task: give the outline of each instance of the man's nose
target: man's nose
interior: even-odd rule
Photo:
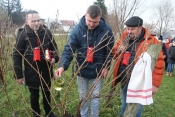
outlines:
[[[92,22],[91,21],[90,26],[94,26],[94,23]]]
[[[38,22],[33,23],[36,25],[37,25],[40,23]]]
[[[130,30],[128,30],[128,33],[131,34],[133,32]]]

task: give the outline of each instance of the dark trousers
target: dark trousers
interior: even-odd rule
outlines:
[[[39,86],[34,86],[36,87],[29,87],[30,95],[31,108],[33,109],[33,114],[37,116],[35,117],[37,117],[38,113],[40,116],[40,112],[39,97]],[[46,86],[42,88],[41,87],[42,91],[43,103],[46,116],[48,113],[50,113],[51,109],[50,101],[51,102],[50,92]]]

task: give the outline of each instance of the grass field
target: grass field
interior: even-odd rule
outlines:
[[[18,85],[15,80],[12,68],[12,60],[11,56],[13,45],[8,43],[9,44],[8,46],[6,42],[3,43],[7,45],[6,47],[5,45],[5,52],[4,57],[0,59],[1,68],[3,75],[5,79],[5,85],[3,85],[0,80],[0,117],[11,117],[12,115],[15,111],[18,113],[18,117],[32,117],[32,111],[30,107],[29,92],[27,87],[22,85]],[[163,78],[162,84],[157,94],[153,96],[154,100],[154,104],[148,106],[144,106],[143,110],[142,117],[175,117],[175,84],[174,86],[175,80],[175,74],[174,72],[173,77],[168,77],[164,75]],[[51,87],[52,99],[52,105],[54,113],[61,117],[65,111],[72,115],[76,115],[77,113],[77,107],[79,103],[79,97],[78,93],[77,88],[76,78],[72,79],[72,64],[71,64],[68,70],[64,73],[65,81],[64,89],[59,93],[52,88]],[[108,76],[104,81],[103,89],[100,95],[101,103],[100,113],[100,117],[119,117],[119,112],[121,108],[121,104],[119,94],[120,96],[119,88],[119,84],[116,88],[108,105],[106,105],[106,101],[108,96],[108,92],[110,87],[110,83],[112,79]],[[57,42],[59,49],[60,53],[61,52],[63,51],[63,47],[67,41],[67,37],[66,36],[64,37],[57,37],[55,38]],[[42,109],[41,116],[45,115],[44,114],[43,108],[41,105],[41,111]],[[40,96],[40,103],[42,106],[42,96]],[[57,64],[56,64],[54,69],[58,68],[57,67]]]

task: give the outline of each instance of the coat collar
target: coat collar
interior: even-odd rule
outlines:
[[[34,31],[27,25],[25,25],[24,28],[26,33],[34,33]],[[36,31],[39,33],[45,30],[46,28],[46,26],[42,25],[40,25],[39,29]]]

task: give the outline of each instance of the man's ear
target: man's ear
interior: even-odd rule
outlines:
[[[142,31],[143,26],[139,26],[139,30]]]

